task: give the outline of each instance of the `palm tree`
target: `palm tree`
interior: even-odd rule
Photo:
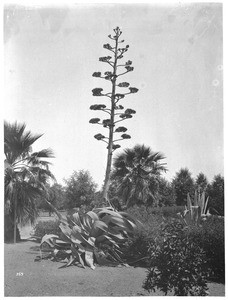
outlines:
[[[153,152],[150,148],[143,145],[137,145],[131,149],[127,148],[114,159],[112,175],[112,180],[116,181],[117,187],[117,193],[119,197],[123,200],[127,207],[136,204],[144,203],[146,204],[157,203],[157,195],[160,173],[166,171],[165,164],[160,161],[165,158],[161,153],[157,152]]]
[[[26,125],[15,123],[11,124],[5,121],[4,124],[4,141],[5,163],[4,190],[5,188],[5,238],[8,239],[14,235],[14,242],[16,242],[16,238],[17,224],[21,223],[25,224],[30,221],[33,224],[38,214],[36,206],[36,198],[46,189],[45,185],[51,179],[55,178],[49,170],[49,162],[45,159],[53,157],[53,153],[51,149],[45,149],[38,152],[32,152],[32,144],[43,135],[34,135],[29,131],[25,131]]]

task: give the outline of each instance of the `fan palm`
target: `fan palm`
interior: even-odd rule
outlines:
[[[37,216],[36,201],[38,195],[45,189],[45,184],[51,179],[55,178],[49,170],[49,163],[46,159],[54,156],[51,149],[45,149],[38,152],[32,152],[32,144],[43,135],[34,135],[29,131],[25,131],[26,125],[24,124],[19,124],[16,122],[12,124],[4,121],[4,141],[5,163],[5,174],[4,178],[5,198],[5,235],[7,235],[7,231],[12,237],[12,228],[14,228],[14,243],[16,240],[16,232],[17,224],[20,223],[24,224],[28,222],[34,223]]]
[[[160,161],[165,158],[161,153],[157,152],[153,152],[150,148],[143,145],[137,145],[131,149],[127,148],[114,159],[113,169],[112,174],[112,178],[117,184],[117,193],[120,197],[126,204],[128,206],[138,203],[146,203],[144,204],[156,203],[156,194],[158,189],[158,185],[159,179],[161,172],[166,171],[165,164]]]

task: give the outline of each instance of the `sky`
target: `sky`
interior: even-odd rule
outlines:
[[[107,155],[106,145],[93,138],[96,133],[106,133],[105,129],[97,125],[90,124],[89,120],[98,116],[97,112],[89,109],[91,105],[107,101],[93,96],[91,90],[96,87],[110,88],[102,79],[91,77],[94,71],[109,71],[107,65],[99,61],[99,57],[109,55],[109,51],[103,49],[103,44],[110,42],[108,35],[113,33],[113,28],[119,26],[123,32],[122,37],[129,46],[129,50],[124,57],[123,62],[131,59],[135,70],[122,77],[121,81],[127,81],[134,87],[138,88],[140,92],[125,97],[121,103],[124,107],[137,110],[133,118],[122,123],[127,129],[132,138],[121,143],[121,148],[114,152],[114,157],[126,148],[130,148],[137,144],[143,144],[164,154],[168,170],[164,177],[171,180],[180,169],[187,167],[195,178],[202,171],[210,182],[216,174],[223,174],[223,53],[222,3],[198,3],[182,4],[106,4],[36,5],[27,6],[19,5],[6,5],[4,13],[4,119],[10,122],[26,123],[27,129],[34,133],[44,134],[33,146],[34,151],[52,147],[56,157],[51,159],[52,165],[51,169],[59,183],[63,183],[63,178],[69,178],[73,171],[88,170],[96,183],[101,186],[104,179]]]

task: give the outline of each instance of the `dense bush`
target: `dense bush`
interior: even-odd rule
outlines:
[[[151,242],[155,239],[157,244],[162,242],[162,224],[164,224],[164,220],[170,220],[177,217],[177,213],[184,210],[184,208],[179,206],[158,208],[150,208],[134,206],[126,211],[139,220],[144,226],[139,227],[133,239],[129,242],[126,254],[129,258],[129,262],[136,262],[137,265],[144,266],[148,266],[148,255],[147,251]],[[194,243],[204,251],[206,256],[207,264],[210,275],[210,279],[214,281],[225,282],[225,262],[224,227],[224,219],[213,216],[202,223],[202,226],[193,226],[189,229],[188,233],[194,241]]]
[[[159,243],[154,239],[150,244],[148,251],[150,261],[150,265],[148,269],[148,274],[143,286],[148,291],[159,289],[167,295],[168,292],[172,292],[176,296],[196,295],[201,296],[207,295],[207,285],[208,269],[205,254],[200,246],[194,241],[194,237],[184,228],[184,225],[177,220],[173,220],[165,225],[162,232],[163,242]]]
[[[154,237],[158,235],[159,235],[160,230],[160,226],[163,221],[163,216],[160,209],[155,213],[154,214],[152,209],[144,206],[135,206],[128,209],[127,208],[127,212],[142,223],[142,226],[139,226],[137,233],[137,237],[140,236],[144,236],[147,238]]]
[[[203,249],[206,255],[207,262],[210,273],[210,279],[214,281],[218,281],[224,283],[225,281],[225,252],[224,229],[224,219],[213,216],[205,221],[201,227],[192,227],[190,233],[195,242]]]
[[[49,221],[40,221],[35,225],[34,232],[34,236],[41,238],[46,234],[56,234],[56,235],[60,234],[61,231],[59,227],[60,222],[57,220],[53,221],[51,220]]]
[[[133,238],[129,242],[125,252],[125,256],[130,264],[139,265],[142,267],[148,267],[149,263],[148,256],[148,249],[151,241],[156,239],[157,243],[161,243],[161,237],[162,229],[161,225],[162,225],[165,219],[177,218],[177,213],[183,210],[183,207],[179,207],[175,206],[171,207],[163,207],[161,208],[141,206],[135,206],[128,209],[127,212],[142,223],[142,226],[139,226]]]

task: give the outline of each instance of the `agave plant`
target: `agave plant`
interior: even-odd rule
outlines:
[[[85,265],[86,265],[93,269],[95,268],[95,262],[101,265],[117,265],[125,262],[121,259],[122,249],[126,241],[133,235],[137,226],[137,221],[128,214],[124,212],[118,212],[110,207],[105,208],[97,208],[86,213],[80,211],[68,216],[65,218],[55,209],[60,221],[61,235],[46,235],[42,238],[40,246],[41,254],[35,260],[40,260],[44,258],[51,258],[52,260],[63,261],[67,262],[62,267],[78,264],[85,269]],[[48,254],[43,255],[45,245],[48,246]]]
[[[209,197],[205,198],[205,191],[201,194],[196,191],[195,192],[194,199],[191,199],[190,195],[188,193],[187,198],[187,206],[185,206],[185,209],[183,213],[178,213],[179,218],[188,226],[191,225],[196,225],[200,224],[200,222],[212,215],[209,213],[208,204]]]

